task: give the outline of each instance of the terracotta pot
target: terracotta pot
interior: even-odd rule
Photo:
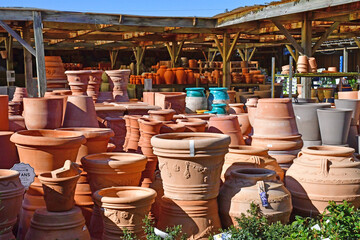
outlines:
[[[1,154],[0,169],[10,169],[15,163],[19,163],[19,158],[17,153],[16,148],[14,143],[10,141],[10,139],[11,135],[15,132],[5,131],[0,131],[0,150]]]
[[[314,57],[309,57],[308,59],[308,63],[311,69],[317,69],[317,65],[316,60]]]
[[[186,93],[180,92],[159,92],[155,93],[155,105],[160,107],[163,109],[174,109],[176,112],[176,114],[180,114],[185,113],[185,109],[186,105],[185,103]]]
[[[197,60],[195,59],[190,59],[188,60],[189,68],[197,68],[198,66]]]
[[[194,72],[191,70],[185,70],[185,71],[187,75],[187,84],[192,84],[192,85],[196,83],[194,75]]]
[[[229,114],[234,114],[245,113],[244,106],[244,104],[242,103],[233,103],[229,104]]]
[[[164,230],[168,227],[172,227],[180,225],[182,226],[182,232],[187,234],[188,239],[208,239],[212,233],[217,233],[221,227],[221,224],[218,212],[218,208],[217,199],[215,198],[207,200],[188,201],[176,200],[165,197],[162,198],[161,213],[160,218],[157,226],[159,229]]]
[[[153,221],[154,221],[156,227],[157,225],[157,223],[160,218],[162,212],[161,209],[162,202],[162,198],[164,194],[163,186],[161,177],[160,172],[161,171],[157,170],[154,175],[155,175],[154,180],[150,185],[150,188],[156,191],[156,195],[157,194],[154,202],[151,207],[150,216]]]
[[[245,169],[238,169],[231,171],[229,179],[228,177],[222,187],[221,187],[218,199],[219,203],[219,211],[223,227],[227,228],[233,225],[237,226],[238,224],[236,218],[241,217],[241,214],[247,214],[247,211],[251,208],[249,202],[252,202],[260,206],[261,211],[271,224],[279,221],[284,224],[288,223],[292,208],[291,197],[290,192],[286,189],[281,181],[277,180],[275,172],[267,169],[251,168],[247,168]],[[265,196],[258,195],[261,191]],[[265,203],[263,197],[265,197],[267,201]]]
[[[248,115],[248,113],[241,113],[239,114],[232,114],[230,115],[236,116],[240,126],[241,132],[243,136],[244,137],[248,136],[251,132],[251,127]]]
[[[341,99],[358,99],[358,91],[339,91],[338,94],[338,98]]]
[[[331,72],[337,72],[337,67],[328,67],[328,71]]]
[[[176,69],[176,74],[177,84],[186,84],[187,82],[187,75],[184,69],[185,68],[180,67]]]
[[[114,136],[114,132],[110,129],[104,128],[61,128],[57,130],[72,131],[77,132],[82,135],[86,138],[86,142],[80,146],[76,160],[77,164],[81,164],[81,158],[84,156],[95,153],[99,153],[106,152],[108,143],[110,138],[110,137]]]
[[[87,95],[92,97],[95,103],[97,100],[100,89],[100,86],[102,81],[102,77],[103,71],[101,70],[92,70],[89,76],[89,80],[87,90]]]
[[[167,69],[167,67],[165,66],[160,66],[160,67],[157,72],[158,75],[159,73],[160,81],[162,82],[166,82],[165,77],[164,75]]]
[[[208,132],[219,133],[225,134],[230,136],[231,140],[230,146],[237,145],[243,145],[245,144],[240,127],[238,120],[236,116],[219,116],[215,117],[211,117],[209,121],[209,125]]]
[[[175,115],[176,111],[172,109],[166,109],[162,110],[152,110],[148,111],[149,117],[149,118],[160,121],[170,121],[172,120],[174,115]]]
[[[126,149],[126,151],[135,152],[137,152],[139,148],[139,142],[140,136],[138,119],[143,116],[139,115],[131,115],[129,116],[130,130],[130,134]]]
[[[91,97],[87,96],[68,96],[68,100],[64,120],[63,126],[66,127],[99,127],[99,126],[95,109],[95,106]]]
[[[29,231],[27,232],[25,240],[31,240],[35,239],[40,240],[59,239],[63,239],[68,238],[65,236],[71,236],[71,239],[86,240],[90,240],[90,236],[87,228],[86,227],[84,218],[82,215],[81,210],[77,207],[75,207],[69,211],[57,212],[49,212],[44,208],[36,210],[33,218],[31,221],[31,225]]]
[[[16,239],[12,232],[13,227],[17,221],[17,217],[19,213],[21,208],[23,195],[25,190],[19,179],[19,172],[12,170],[0,169],[0,199],[2,207],[0,217],[0,239]]]
[[[350,109],[353,111],[352,114],[351,125],[358,125],[359,120],[360,108],[360,100],[356,99],[357,100],[351,99],[335,99],[335,105],[337,109]]]
[[[90,229],[90,222],[93,211],[94,203],[92,199],[92,194],[89,183],[87,179],[87,172],[85,171],[80,167],[81,172],[80,177],[76,185],[74,198],[76,206],[80,207],[81,210],[86,222],[86,226]]]
[[[285,179],[287,189],[291,192],[294,210],[295,213],[302,215],[312,216],[315,214],[323,213],[330,200],[340,204],[344,200],[348,201],[357,209],[360,205],[360,179],[358,173],[360,169],[360,162],[353,157],[354,149],[345,147],[331,146],[313,146],[302,149],[297,158],[287,172]]]
[[[235,103],[235,97],[236,91],[232,90],[228,90],[227,92],[229,97],[229,103]]]
[[[230,136],[210,133],[169,133],[167,134],[162,134],[152,137],[151,142],[154,150],[154,154],[158,156],[159,164],[159,168],[161,171],[161,176],[163,180],[165,196],[172,199],[183,200],[199,200],[215,198],[217,196],[220,183],[220,177],[221,169],[228,146],[230,142]]]
[[[45,61],[46,79],[54,80],[65,79],[66,79],[66,75],[64,74],[65,70],[63,65],[62,60],[60,56],[45,56]]]
[[[72,95],[72,94],[71,90],[53,90],[53,94],[54,93],[58,94],[57,93],[60,95],[66,95],[64,96]]]
[[[178,124],[184,126],[185,128],[184,132],[205,132],[207,127],[207,121],[201,119],[195,118],[190,118],[186,119],[181,119],[177,120]]]
[[[174,84],[174,80],[175,82],[174,78],[175,76],[172,70],[170,69],[166,69],[165,73],[164,74],[164,78],[165,84],[170,84],[168,85]]]
[[[165,123],[167,124],[163,124],[160,130],[160,134],[166,133],[170,133],[183,132],[185,131],[185,126],[181,124],[171,123]]]
[[[130,120],[129,115],[125,115],[124,117],[125,123],[126,132],[125,139],[123,147],[124,152],[125,151],[127,151],[127,147],[129,140],[129,139],[131,135]]]
[[[127,91],[127,85],[129,81],[130,71],[129,69],[125,69],[123,70],[109,70],[105,71],[109,78],[110,87],[113,91],[113,96],[115,101],[118,102],[128,102],[129,100],[128,94]]]
[[[69,85],[73,95],[86,95],[86,90],[88,85],[89,77],[90,73],[91,75],[91,71],[83,70],[75,70],[71,71],[65,71]]]
[[[230,172],[237,169],[252,168],[264,168],[275,171],[282,181],[284,178],[284,173],[276,161],[277,160],[268,155],[268,149],[266,148],[250,146],[234,146],[229,148],[229,152],[225,156],[225,160],[222,171],[221,178],[224,182],[226,178],[230,176]]]
[[[80,170],[79,174],[74,176],[55,178],[52,177],[51,172],[47,172],[41,173],[38,177],[43,186],[44,194],[44,198],[46,203],[46,207],[48,211],[55,212],[69,211],[73,208],[75,204],[74,197],[76,184],[80,176]]]
[[[143,228],[143,218],[148,214],[156,196],[156,192],[152,189],[139,187],[114,187],[112,188],[108,188],[102,189],[94,193],[94,199],[96,204],[102,209],[101,213],[104,225],[104,231],[102,239],[106,240],[109,239],[121,239],[124,235],[124,231],[125,229],[140,239],[144,238],[145,234]]]
[[[24,98],[24,114],[25,124],[28,130],[37,129],[52,129],[59,128],[61,125],[63,117],[63,107],[64,101],[60,98]]]
[[[6,95],[0,95],[0,131],[8,131],[9,129],[9,125],[8,108],[8,96]]]
[[[123,146],[125,142],[126,130],[126,126],[124,117],[106,117],[104,123],[105,127],[112,129],[115,135],[110,138],[110,142],[114,144],[115,146],[114,150],[112,151],[121,152],[123,151]]]
[[[352,113],[352,109],[333,109],[317,109],[317,111],[319,122],[321,137],[323,145],[343,145],[347,144],[347,142],[351,121]]]
[[[9,116],[23,115],[22,114],[22,104],[19,102],[14,102],[10,101],[8,104],[8,112]]]

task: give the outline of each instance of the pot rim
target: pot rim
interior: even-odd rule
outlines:
[[[62,127],[64,128],[59,128],[55,130],[64,131],[69,131],[78,132],[82,134],[86,139],[97,138],[109,138],[114,136],[115,135],[112,129],[110,128],[99,128],[81,127]]]
[[[325,145],[321,145],[319,146],[315,146],[305,147],[300,151],[307,154],[316,155],[321,155],[340,156],[345,154],[350,155],[348,154],[352,154],[356,151],[352,148],[348,147],[336,146]]]
[[[80,175],[82,171],[81,172],[80,168],[78,174],[73,176],[67,177],[59,177],[55,178],[51,177],[51,172],[44,172],[39,174],[38,177],[41,183],[43,184],[43,182],[46,183],[55,183],[55,184],[59,182],[63,182],[71,180],[78,178],[80,178]],[[50,177],[46,176],[49,175],[50,175]]]
[[[85,156],[81,158],[81,162],[83,165],[88,163],[92,164],[103,165],[111,165],[110,162],[112,162],[116,165],[128,165],[137,162],[147,161],[147,157],[143,155],[135,153],[117,152],[107,152],[105,153],[100,153],[90,154]],[[119,159],[111,159],[111,157],[119,157]],[[127,157],[131,157],[131,159],[124,159]]]
[[[16,132],[10,131],[0,131],[0,138],[2,136],[11,135],[15,133]]]
[[[105,71],[101,70],[91,70],[89,71],[93,74],[94,73],[102,73]]]
[[[175,110],[171,109],[161,109],[157,110],[150,110],[148,111],[148,115],[165,115],[170,114],[168,115],[173,114],[173,116],[176,112]]]
[[[209,122],[210,123],[212,121],[217,121],[230,120],[237,119],[237,116],[231,115],[226,115],[224,116],[216,116],[210,117]]]
[[[89,70],[68,70],[64,72],[66,75],[72,75],[85,74],[89,74],[92,72]]]
[[[230,172],[230,175],[233,176],[241,178],[245,178],[249,179],[254,178],[266,178],[264,179],[275,176],[278,174],[274,171],[269,169],[261,168],[241,168],[239,169],[235,169]]]
[[[263,98],[258,100],[258,104],[261,103],[286,103],[284,104],[288,103],[291,103],[292,101],[292,99],[288,98]]]
[[[156,191],[150,188],[147,188],[135,186],[121,186],[119,187],[114,187],[104,188],[97,191],[93,194],[93,197],[98,201],[102,203],[121,204],[128,204],[135,203],[141,201],[150,201],[154,199],[157,195]],[[130,192],[133,192],[136,191],[140,192],[140,194],[135,196],[131,196]],[[118,192],[120,192],[124,193],[119,196]],[[111,194],[115,196],[106,196]]]
[[[229,106],[232,107],[245,106],[245,104],[243,103],[229,103]]]
[[[19,177],[20,173],[18,171],[9,169],[0,169],[0,180],[4,180],[8,178]],[[5,174],[7,175],[4,175]]]
[[[327,112],[340,113],[353,112],[353,109],[345,108],[320,108],[322,109],[317,109],[317,112],[325,112],[323,113]]]
[[[140,124],[149,125],[155,126],[156,125],[163,125],[163,122],[158,120],[147,118],[142,118],[144,117],[140,118],[139,117],[138,121]]]
[[[47,100],[45,101],[59,100],[63,101],[64,97],[68,97],[66,96],[56,95],[52,95],[55,97],[32,97],[34,98],[30,97],[24,97],[23,100],[25,105],[25,102],[30,101],[42,101]]]
[[[240,154],[247,154],[245,155],[256,154],[263,153],[268,154],[269,149],[264,147],[253,146],[249,145],[232,145],[230,146],[229,147],[229,153]]]

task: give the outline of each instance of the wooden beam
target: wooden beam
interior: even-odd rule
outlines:
[[[13,65],[13,39],[12,35],[8,34],[10,35],[6,38],[5,39],[5,47],[7,52],[6,65],[7,70],[14,70]]]
[[[272,20],[272,21],[275,25],[286,38],[292,44],[300,53],[304,53],[304,50],[297,42],[284,26],[279,22],[276,20]]]
[[[38,96],[36,85],[36,83],[34,80],[33,75],[32,54],[24,48],[23,50],[24,58],[24,67],[25,81],[25,85],[27,89],[28,93],[30,97],[34,97]],[[23,38],[27,43],[31,43],[31,38],[30,27],[28,26],[23,26],[22,28]]]
[[[117,50],[111,50],[110,53],[111,69],[114,69],[115,67],[118,54],[119,51]]]
[[[230,60],[229,62],[226,56],[229,54],[230,46],[230,34],[226,33],[224,33],[223,38],[223,75],[223,79],[222,86],[225,87],[230,87],[231,80],[230,67]]]
[[[296,55],[294,54],[293,50],[290,45],[286,44],[285,47],[286,47],[293,58],[295,60],[296,59]]]
[[[238,49],[240,48],[237,49],[240,56],[242,60],[242,61],[246,61],[245,58],[244,53],[243,55],[242,49]]]
[[[176,53],[175,58],[175,64],[177,62],[181,52],[182,48],[184,44],[184,40],[183,39],[180,43],[180,45],[176,46],[179,48],[173,50],[177,52],[174,53]]]
[[[306,13],[304,14],[303,25],[301,31],[301,45],[303,49],[303,52],[299,51],[303,54],[309,57],[313,56],[312,55],[312,23],[311,18],[310,18],[308,13]]]
[[[34,36],[35,42],[36,58],[36,62],[38,89],[38,96],[40,97],[44,96],[47,87],[46,74],[45,68],[44,47],[43,40],[42,25],[42,21],[41,12],[33,11],[33,22]]]
[[[223,50],[221,46],[220,42],[217,36],[218,35],[214,35],[214,40],[217,47],[220,53],[223,58],[225,58],[227,57],[223,55]]]
[[[337,29],[340,23],[341,22],[334,22],[325,32],[321,37],[315,44],[312,48],[312,55],[315,54],[316,50],[320,47],[323,42],[327,40],[331,33],[336,29]]]
[[[248,61],[252,61],[251,60],[256,50],[256,47],[254,47],[248,59]]]
[[[360,43],[359,39],[355,36],[354,35],[353,39],[358,47],[359,49],[360,47]]]
[[[244,51],[245,61],[248,61],[248,48],[245,48]]]
[[[143,60],[144,55],[146,47],[136,46],[138,47],[134,47],[133,50],[135,56],[136,62],[136,71],[137,75],[140,75],[140,67]]]
[[[7,24],[0,20],[0,26],[2,27],[13,37],[28,50],[31,54],[35,56],[36,54],[34,49],[25,41],[20,37],[18,33],[17,33],[10,27]]]
[[[233,51],[236,45],[240,35],[240,32],[238,32],[235,37],[232,43],[228,53],[226,56],[226,60],[229,61],[231,57]]]

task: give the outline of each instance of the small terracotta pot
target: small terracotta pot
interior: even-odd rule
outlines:
[[[251,128],[252,130],[249,119],[249,114],[247,113],[241,113],[239,114],[230,114],[236,116],[238,120],[242,134],[244,137],[249,135],[251,132]]]
[[[124,235],[124,231],[125,229],[140,239],[144,238],[145,234],[143,228],[143,220],[146,215],[148,215],[152,204],[156,196],[156,192],[152,189],[139,187],[115,187],[111,188],[106,188],[96,191],[93,196],[96,204],[102,209],[101,214],[103,219],[104,227],[103,239],[121,239]]]
[[[76,184],[80,176],[80,170],[78,175],[68,177],[54,178],[51,176],[51,172],[47,172],[41,173],[38,177],[43,186],[44,194],[44,198],[46,203],[46,207],[48,211],[55,212],[69,211],[73,208],[75,204],[74,197]]]
[[[232,103],[230,104],[229,105],[229,114],[234,114],[245,113],[244,104],[242,103]]]
[[[185,68],[180,67],[176,69],[176,76],[177,84],[186,84],[187,82],[187,75],[184,69]]]
[[[84,218],[82,215],[81,210],[77,207],[75,207],[69,211],[57,212],[50,212],[43,208],[37,209],[31,221],[30,227],[26,235],[25,240],[31,240],[35,239],[39,240],[60,239],[64,239],[64,236],[71,236],[72,239],[85,240],[89,240],[90,236],[87,228],[86,227]]]
[[[207,125],[207,121],[201,120],[203,119],[193,118],[189,118],[187,119],[179,119],[177,120],[178,124],[183,126],[185,127],[185,131],[183,132],[205,132],[206,130]]]
[[[99,126],[95,109],[95,106],[91,97],[87,96],[68,96],[68,100],[64,120],[63,126],[66,127],[99,127]]]
[[[17,153],[16,148],[14,143],[10,141],[10,139],[11,135],[15,132],[5,131],[0,131],[0,150],[1,154],[0,169],[8,169],[12,168],[15,163],[19,163],[19,158]]]
[[[137,152],[139,149],[139,143],[140,135],[138,119],[142,117],[141,115],[131,115],[129,116],[130,130],[130,134],[126,149],[126,151],[131,152]]]
[[[148,111],[148,113],[151,119],[157,120],[160,121],[170,121],[172,120],[174,115],[175,115],[176,111],[172,109],[165,109],[163,110],[152,110]]]
[[[185,126],[181,124],[171,123],[167,123],[169,124],[163,124],[163,125],[160,130],[160,134],[167,133],[184,132],[185,130]]]
[[[231,140],[230,146],[235,145],[245,145],[244,139],[243,138],[238,120],[236,116],[218,116],[216,117],[211,117],[209,121],[209,125],[208,132],[225,134],[230,136]]]

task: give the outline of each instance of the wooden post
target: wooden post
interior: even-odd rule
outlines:
[[[312,36],[312,22],[309,17],[307,13],[305,13],[301,31],[301,46],[304,50],[303,54],[309,57],[313,56],[312,55],[312,40],[311,42]],[[311,97],[311,87],[312,79],[308,77],[303,77],[305,78],[301,78],[302,90],[302,94],[301,94],[303,98],[310,99]]]
[[[256,47],[254,47],[251,52],[250,57],[249,55],[248,61],[252,61],[251,60],[256,50]]]
[[[178,61],[178,59],[180,55],[184,42],[184,40],[183,39],[180,43],[180,45],[175,41],[173,41],[171,47],[170,45],[167,41],[165,44],[165,46],[166,46],[169,53],[171,60],[171,64],[173,69],[175,67]]]
[[[117,50],[111,50],[110,53],[111,69],[114,69],[116,65],[116,62],[118,54],[119,51]]]
[[[136,71],[137,75],[140,75],[140,67],[143,60],[144,55],[146,47],[142,47],[138,46],[134,48],[133,47],[134,56],[135,54],[136,64]]]
[[[271,97],[274,98],[275,96],[275,57],[272,57],[271,73],[272,79],[271,85],[272,85],[271,89],[272,89],[271,93]]]
[[[35,41],[36,59],[37,78],[38,86],[38,96],[40,97],[44,96],[47,87],[46,76],[45,66],[44,49],[43,39],[42,24],[41,12],[33,11],[33,21],[34,37]]]
[[[223,57],[223,81],[222,83],[223,87],[228,87],[229,89],[231,82],[230,63],[230,62],[227,56],[229,55],[230,45],[230,37],[229,33],[224,33],[223,38],[223,51],[222,49],[223,54],[222,59]]]
[[[344,47],[343,52],[343,72],[346,73],[348,72],[348,52],[346,47]]]
[[[5,40],[5,45],[7,53],[7,57],[6,62],[7,70],[13,70],[13,38],[9,33],[9,35]]]
[[[36,88],[36,83],[33,78],[32,59],[32,54],[25,48],[23,48],[24,60],[25,85],[27,89],[29,97],[34,97],[38,96],[37,87]],[[23,38],[29,45],[31,41],[31,36],[30,29],[28,26],[24,26],[22,30],[23,34]]]
[[[241,49],[237,49],[240,56],[242,60],[242,61],[246,61],[245,57]]]
[[[293,73],[292,68],[293,62],[291,54],[289,57],[289,76],[288,80],[289,92],[289,98],[292,98],[292,79]]]

